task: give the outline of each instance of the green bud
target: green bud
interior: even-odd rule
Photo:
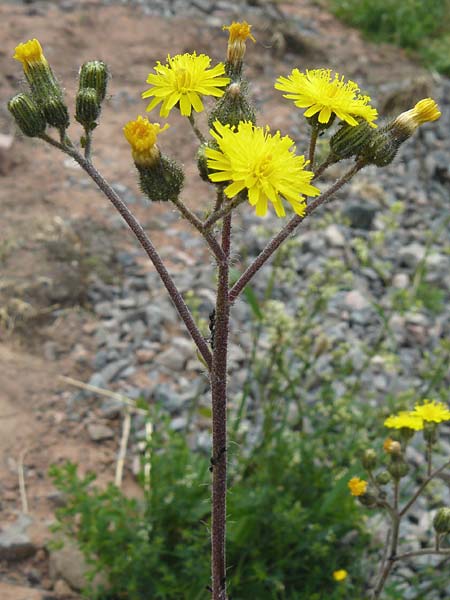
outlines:
[[[31,89],[35,101],[40,105],[50,96],[55,97],[62,97],[62,90],[51,69],[47,62],[39,62],[29,66],[24,72]]]
[[[375,507],[377,503],[377,497],[370,490],[366,492],[358,497],[358,501],[363,505],[369,508]]]
[[[384,485],[388,484],[391,480],[391,476],[390,473],[386,471],[382,471],[376,475],[376,482],[380,485]]]
[[[197,165],[200,176],[205,182],[212,183],[208,176],[209,172],[207,165],[207,159],[205,153],[206,148],[212,145],[208,143],[200,144],[197,154]]]
[[[406,476],[409,471],[409,467],[407,463],[403,459],[402,457],[397,457],[395,460],[393,459],[387,468],[389,472],[395,480],[400,480],[401,478]]]
[[[76,97],[76,113],[75,117],[77,121],[83,125],[86,129],[90,130],[94,129],[96,125],[96,121],[99,117],[101,108],[97,96],[97,91],[93,88],[85,88],[79,90]]]
[[[158,161],[149,166],[145,166],[136,164],[140,175],[140,186],[143,193],[146,194],[151,201],[168,201],[178,196],[182,188],[184,180],[184,173],[182,169],[176,162],[161,154]]]
[[[212,128],[215,121],[217,120],[224,125],[236,126],[242,121],[249,121],[255,124],[256,120],[255,111],[253,107],[249,102],[247,98],[247,87],[244,81],[236,82],[229,85],[224,94],[217,102],[210,114],[208,121],[209,126]]]
[[[66,129],[69,125],[69,116],[67,108],[61,96],[50,96],[45,99],[42,105],[42,109],[48,124],[58,129]]]
[[[327,123],[323,123],[319,122],[319,113],[318,113],[314,115],[306,118],[312,128],[317,128],[318,132],[324,131],[331,127],[335,121],[336,115],[332,113],[328,122]]]
[[[437,534],[445,534],[450,532],[450,507],[441,507],[437,512],[433,520],[433,526]]]
[[[79,74],[79,90],[94,88],[96,91],[99,104],[104,100],[106,93],[107,85],[109,77],[109,71],[107,66],[104,62],[96,60],[85,62],[81,67]]]
[[[438,440],[438,424],[433,422],[424,422],[423,435],[425,441],[430,445],[436,444]]]
[[[377,462],[377,456],[376,452],[372,449],[366,449],[362,457],[361,461],[363,466],[366,470],[370,471],[376,466]]]
[[[46,121],[42,112],[31,97],[27,94],[23,93],[19,93],[12,98],[8,103],[8,108],[23,134],[30,137],[35,137],[43,134],[46,128]]]
[[[370,140],[373,134],[373,130],[366,121],[362,121],[359,125],[354,126],[344,123],[330,139],[330,147],[332,155],[338,160],[349,158],[358,155]]]

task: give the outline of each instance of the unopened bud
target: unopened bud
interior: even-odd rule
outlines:
[[[401,455],[402,451],[402,449],[401,444],[397,441],[390,438],[387,438],[384,443],[383,445],[383,449],[384,449],[386,453],[393,455]]]
[[[225,67],[227,75],[233,78],[239,77],[242,71],[243,61],[246,49],[246,41],[249,37],[254,42],[256,41],[254,37],[251,33],[251,25],[244,21],[245,22],[234,22],[229,26],[223,26],[223,30],[229,30],[229,38],[227,50],[227,59]]]
[[[366,470],[370,471],[376,466],[377,462],[377,456],[376,452],[372,449],[366,449],[362,457],[361,461],[363,466]]]
[[[382,471],[376,475],[376,482],[380,485],[384,485],[388,484],[391,480],[391,476],[389,472],[385,471]]]
[[[216,120],[224,125],[237,126],[242,121],[249,121],[255,124],[256,120],[255,111],[252,105],[248,101],[246,93],[246,84],[242,82],[237,83],[232,83],[226,90],[223,96],[217,102],[210,114],[208,124],[212,129]]]
[[[377,503],[377,496],[374,494],[369,490],[370,491],[367,491],[362,495],[358,497],[358,501],[364,506],[368,507],[369,508],[375,507]]]
[[[150,166],[141,166],[136,164],[140,177],[140,186],[143,193],[146,194],[151,201],[168,201],[179,196],[181,190],[184,182],[184,173],[181,167],[174,161],[161,153],[158,161]]]
[[[47,97],[42,104],[42,109],[48,124],[58,129],[63,130],[69,126],[69,116],[67,108],[60,96],[54,96],[52,97]]]
[[[44,133],[46,128],[46,121],[42,112],[30,96],[24,93],[19,93],[8,102],[8,108],[23,134],[30,137],[35,137]]]
[[[332,155],[338,160],[349,158],[358,155],[367,144],[373,134],[373,128],[365,121],[361,121],[358,125],[354,126],[344,123],[330,139],[330,147]]]
[[[97,98],[97,91],[93,88],[83,88],[78,91],[76,98],[76,113],[75,117],[77,121],[83,125],[86,129],[90,130],[94,129],[96,125],[96,121],[99,117],[101,108]]]
[[[211,180],[209,178],[209,170],[207,164],[207,158],[205,152],[206,148],[211,147],[211,144],[205,143],[200,145],[197,154],[197,165],[200,176],[205,182],[211,183]]]
[[[437,534],[445,534],[450,532],[450,507],[441,507],[437,512],[433,520],[433,526]]]
[[[392,460],[387,469],[392,476],[395,480],[399,480],[407,475],[409,471],[409,467],[407,463],[402,459],[404,458],[396,457],[393,454]]]
[[[81,66],[79,74],[79,90],[88,89],[95,89],[97,95],[98,103],[101,103],[105,98],[109,76],[109,71],[107,66],[103,61],[93,60],[85,63]]]

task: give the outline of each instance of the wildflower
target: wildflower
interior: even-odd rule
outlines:
[[[269,201],[273,204],[277,217],[285,217],[285,212],[282,202],[282,197],[288,201],[297,215],[304,216],[306,211],[306,203],[302,194],[313,196],[319,195],[320,191],[310,183],[314,173],[304,170],[307,162],[303,156],[296,156],[294,142],[287,136],[281,137],[279,130],[273,135],[269,133],[269,128],[254,127],[251,122],[241,122],[235,130],[216,121],[210,132],[219,146],[219,150],[207,148],[205,152],[207,159],[207,167],[218,171],[209,175],[212,182],[230,182],[225,189],[225,194],[230,198],[247,189],[249,203],[256,208],[256,215],[261,216],[266,215]]]
[[[444,404],[440,402],[432,401],[428,400],[424,400],[424,404],[416,404],[415,409],[413,413],[426,422],[430,422],[439,423],[450,420],[450,412]]]
[[[26,73],[35,65],[49,65],[44,55],[40,42],[36,38],[20,44],[15,48],[15,53],[13,58],[21,62]]]
[[[383,446],[384,451],[388,454],[400,454],[401,452],[401,446],[399,442],[392,439],[392,438],[389,437],[384,441]]]
[[[145,117],[138,116],[136,120],[128,122],[123,128],[124,134],[132,149],[133,158],[136,164],[143,165],[151,165],[158,159],[160,154],[156,145],[156,141],[159,134],[170,126],[167,124],[162,127],[157,123],[150,123]]]
[[[331,124],[334,115],[350,125],[355,126],[359,124],[358,117],[368,122],[372,128],[377,126],[372,122],[378,117],[377,110],[369,105],[370,97],[359,93],[359,86],[351,80],[345,83],[343,78],[337,73],[332,77],[330,69],[323,69],[307,70],[304,74],[295,68],[288,77],[279,77],[275,85],[276,89],[287,92],[284,97],[293,100],[295,105],[300,108],[306,108],[304,116],[308,118],[318,115],[318,123],[324,125]]]
[[[393,429],[404,429],[402,428],[418,431],[423,429],[423,420],[421,416],[410,411],[401,411],[396,415],[392,415],[385,420],[384,423],[385,427]]]
[[[333,579],[338,582],[344,581],[347,577],[348,576],[348,572],[344,569],[340,569],[335,571],[334,571],[332,575],[333,575]]]
[[[431,122],[437,120],[441,115],[441,113],[438,106],[434,100],[430,98],[426,98],[421,100],[411,109],[400,114],[394,121],[391,126],[394,130],[396,129],[402,131],[407,137],[411,136],[418,127],[427,122]]]
[[[227,50],[227,64],[230,68],[230,75],[235,74],[239,74],[242,68],[242,62],[246,49],[246,41],[249,37],[254,42],[256,41],[254,37],[251,33],[251,25],[244,21],[242,22],[232,22],[232,24],[228,26],[223,26],[222,29],[229,31],[229,38]]]
[[[183,116],[191,117],[192,107],[196,113],[205,110],[200,96],[207,95],[221,97],[225,91],[219,88],[227,85],[230,81],[228,77],[222,77],[226,70],[222,62],[209,70],[211,59],[203,54],[197,56],[195,52],[191,54],[187,53],[172,57],[168,56],[166,66],[158,61],[154,69],[157,73],[150,73],[146,81],[153,86],[141,94],[143,98],[154,97],[145,110],[150,111],[161,103],[160,116],[167,117],[174,106],[178,105]]]
[[[368,482],[357,477],[352,477],[348,483],[349,490],[352,496],[359,496],[364,495],[367,489]]]

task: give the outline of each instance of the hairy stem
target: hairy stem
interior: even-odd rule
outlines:
[[[215,210],[203,223],[204,228],[207,232],[217,221],[224,217],[228,215],[236,208],[241,204],[246,201],[246,198],[238,196],[234,198],[219,210]],[[223,197],[223,191],[222,194]]]
[[[200,143],[204,143],[206,142],[206,138],[205,137],[198,127],[195,121],[195,118],[193,113],[192,112],[188,119],[194,132]]]
[[[85,128],[85,138],[84,155],[86,160],[91,161],[92,147],[92,130],[87,128]]]
[[[153,244],[139,222],[126,205],[90,161],[85,158],[72,146],[63,145],[44,133],[41,138],[50,144],[58,148],[72,157],[92,179],[117,210],[133,232],[153,264],[168,292],[179,314],[209,370],[212,365],[212,355],[204,338],[201,334],[186,304]]]
[[[309,163],[310,161],[309,168],[314,171],[314,164],[315,152],[317,141],[319,130],[318,126],[314,125],[311,130],[311,134],[309,148]]]
[[[212,513],[211,536],[212,579],[212,600],[226,600],[226,562],[225,545],[226,523],[227,458],[227,354],[228,348],[230,304],[228,295],[229,279],[229,263],[231,236],[231,214],[224,218],[222,233],[222,249],[225,255],[224,260],[218,262],[218,279],[215,315],[215,336],[211,376],[212,406],[212,456],[211,460],[212,476]]]
[[[365,162],[359,161],[340,179],[326,191],[308,205],[304,216],[295,215],[266,246],[255,260],[251,263],[231,289],[229,297],[232,304],[254,276],[274,253],[279,247],[285,239],[291,235],[302,221],[309,216],[323,204],[330,200],[334,193],[344,185],[361,169],[365,166]]]

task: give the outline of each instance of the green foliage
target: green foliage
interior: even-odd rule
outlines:
[[[345,470],[317,457],[321,443],[320,436],[285,430],[266,438],[247,456],[237,450],[230,457],[230,473],[228,549],[230,595],[236,600],[245,600],[253,595],[259,599],[302,600],[327,596],[335,600],[346,597],[343,593],[359,594],[364,577],[353,568],[351,581],[338,584],[331,579],[333,570],[359,564],[367,540],[361,532],[362,515],[350,497],[346,485]],[[206,587],[209,583],[209,457],[190,450],[185,436],[170,431],[168,423],[158,418],[159,428],[152,441],[151,490],[145,501],[128,500],[113,484],[102,491],[93,485],[94,475],[78,476],[75,464],[52,468],[51,472],[55,485],[67,498],[66,506],[58,510],[58,531],[75,537],[92,567],[92,572],[105,571],[110,586],[108,590],[85,590],[87,597],[105,600],[200,599],[209,597]]]
[[[390,42],[403,47],[419,51],[429,65],[445,73],[449,73],[450,65],[448,56],[450,12],[450,2],[446,0],[404,0],[400,3],[396,0],[329,0],[329,4],[334,13],[344,21],[360,29],[371,38],[380,41]]]

